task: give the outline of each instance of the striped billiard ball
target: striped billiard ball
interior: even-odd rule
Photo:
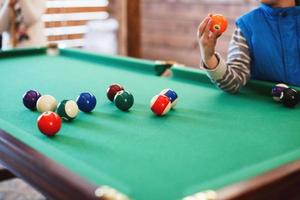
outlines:
[[[161,116],[167,114],[171,108],[171,102],[169,98],[167,96],[163,95],[157,95],[153,97],[150,102],[150,107],[153,113],[154,113],[159,116]]]
[[[134,103],[134,99],[133,95],[129,92],[124,90],[120,90],[122,91],[117,92],[114,98],[114,103],[118,109],[122,110],[123,111],[127,111],[132,107]]]
[[[282,93],[284,89],[289,88],[286,84],[285,84],[279,83],[281,84],[277,84],[272,88],[271,93],[272,96],[275,101],[280,102],[280,98],[281,94]]]
[[[67,121],[71,121],[77,117],[79,110],[78,106],[75,101],[71,100],[64,100],[60,102],[57,109],[57,113],[63,120]]]
[[[78,106],[79,110],[81,110],[83,112],[88,113],[93,111],[93,110],[96,106],[97,101],[95,96],[92,94],[88,92],[84,92],[82,93],[77,97],[76,102]]]
[[[173,90],[171,89],[165,89],[161,91],[160,94],[163,95],[167,96],[170,100],[171,102],[171,107],[173,108],[175,107],[177,103],[178,97],[177,93]]]

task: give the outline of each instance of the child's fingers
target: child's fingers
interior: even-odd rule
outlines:
[[[222,35],[222,33],[218,31],[214,31],[211,35],[212,39],[216,40],[216,39]]]
[[[211,23],[212,23],[211,19],[209,17],[209,20],[205,27],[203,34],[204,37],[209,37]]]
[[[200,24],[198,30],[198,37],[201,37],[203,34],[206,26],[210,18],[208,17],[206,17]]]

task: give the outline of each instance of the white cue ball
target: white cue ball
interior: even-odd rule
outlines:
[[[49,111],[55,111],[57,107],[58,103],[56,99],[53,96],[49,95],[43,95],[38,99],[37,104],[37,111],[41,113]]]

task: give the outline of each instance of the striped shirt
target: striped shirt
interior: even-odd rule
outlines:
[[[216,53],[217,59],[218,57],[219,62],[216,68],[212,70],[207,70],[208,75],[211,79],[213,83],[214,83],[221,89],[227,92],[232,93],[237,93],[241,87],[245,85],[250,78],[250,64],[251,60],[250,56],[249,47],[245,38],[239,28],[236,28],[230,42],[229,47],[227,61],[224,60],[220,55],[221,54]]]

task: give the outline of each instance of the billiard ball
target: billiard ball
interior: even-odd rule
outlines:
[[[283,104],[287,107],[293,108],[294,107],[298,104],[299,100],[299,96],[297,95],[299,95],[297,91],[291,88],[286,88],[286,90],[285,88],[281,94],[280,99]]]
[[[161,116],[167,114],[171,108],[171,102],[169,98],[167,96],[163,95],[157,95],[153,97],[150,102],[150,107],[153,113],[154,113],[159,116]]]
[[[97,101],[95,96],[92,94],[88,92],[84,92],[82,93],[77,97],[76,102],[78,106],[79,110],[81,110],[83,112],[87,113],[92,112],[92,111],[96,106]]]
[[[128,110],[132,107],[134,103],[134,99],[133,95],[129,92],[124,90],[120,90],[122,91],[117,92],[114,98],[114,102],[117,108],[123,111],[127,111]]]
[[[55,56],[59,54],[59,50],[58,45],[57,43],[49,43],[48,45],[47,52],[46,50],[47,55],[51,56]]]
[[[114,98],[117,93],[118,92],[124,90],[124,87],[119,84],[114,84],[110,85],[107,89],[107,92],[106,92],[108,99],[112,102],[113,102]]]
[[[56,135],[56,133],[60,130],[62,122],[60,117],[59,116],[59,115],[54,112],[50,111],[46,112],[45,112],[40,115],[37,120],[37,125],[40,131],[45,135],[49,137]]]
[[[38,100],[41,96],[41,95],[38,91],[32,90],[30,90],[26,92],[23,96],[23,103],[25,107],[33,111],[36,110],[36,105]]]
[[[58,102],[57,101],[53,96],[49,95],[42,95],[37,101],[36,106],[38,111],[42,113],[44,112],[51,111],[55,111],[57,107]]]
[[[284,89],[289,88],[287,85],[280,83],[282,84],[277,84],[272,88],[271,93],[272,96],[275,101],[280,102],[280,98],[281,94],[282,93]]]
[[[214,14],[216,15],[210,15],[211,20],[211,24],[210,31],[212,32],[219,31],[221,33],[225,32],[227,28],[228,24],[227,20],[224,16],[219,14]]]
[[[160,94],[163,95],[167,96],[170,100],[171,102],[171,107],[173,108],[175,107],[177,103],[178,97],[177,93],[173,90],[171,89],[165,89],[161,91]]]
[[[71,100],[64,100],[60,102],[57,109],[57,113],[63,120],[67,121],[71,121],[77,117],[79,110],[78,106],[75,101]]]
[[[97,199],[114,200],[129,200],[129,198],[125,195],[122,193],[121,193],[115,189],[111,187],[106,185],[102,185],[102,186],[97,188],[94,193],[97,198]]]

